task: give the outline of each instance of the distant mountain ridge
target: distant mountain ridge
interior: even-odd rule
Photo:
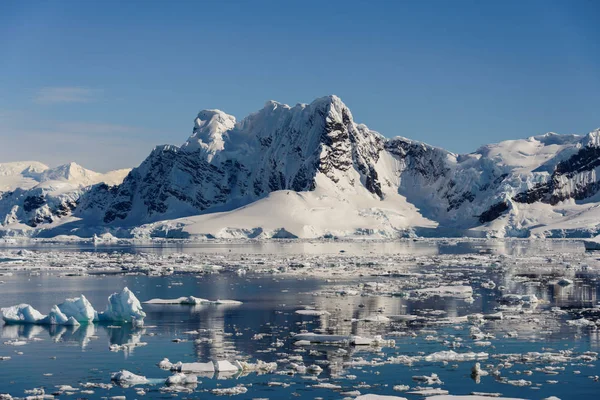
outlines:
[[[349,108],[336,96],[326,96],[310,103],[292,106],[270,101],[262,109],[239,121],[220,110],[203,110],[196,117],[192,134],[182,146],[165,145],[156,147],[141,165],[131,170],[120,184],[102,183],[95,173],[72,166],[40,173],[52,179],[70,177],[81,183],[86,189],[60,194],[70,203],[50,221],[31,215],[38,212],[37,202],[17,200],[6,194],[0,201],[0,213],[8,215],[0,231],[30,235],[72,234],[85,236],[108,231],[122,236],[213,237],[320,237],[365,235],[392,237],[411,235],[536,236],[588,236],[596,233],[600,224],[598,212],[600,184],[597,174],[600,163],[600,129],[583,136],[548,134],[483,146],[473,153],[460,155],[403,137],[388,138],[355,122]],[[18,212],[26,208],[30,210],[25,215]]]

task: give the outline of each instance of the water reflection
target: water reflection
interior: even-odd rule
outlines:
[[[104,334],[108,339],[109,347],[114,345],[123,347],[118,350],[123,350],[127,354],[131,353],[136,346],[142,343],[142,336],[147,332],[144,328],[131,325],[132,324],[115,325],[93,323],[76,326],[52,325],[18,324],[5,324],[0,327],[0,337],[4,339],[13,339],[35,341],[49,337],[52,341],[56,343],[60,342],[68,344],[76,344],[84,350],[92,339],[97,339],[99,334],[98,330],[102,330]]]

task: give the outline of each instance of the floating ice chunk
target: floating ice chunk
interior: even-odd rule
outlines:
[[[428,385],[442,385],[443,383],[440,379],[437,374],[433,373],[432,372],[431,376],[413,376],[412,379],[418,382],[423,382],[427,384]]]
[[[210,300],[202,298],[198,298],[193,296],[186,296],[173,299],[163,299],[157,298],[149,300],[144,302],[144,304],[176,305],[239,305],[243,304],[241,301],[224,299]]]
[[[163,299],[157,298],[149,300],[144,302],[144,304],[159,304],[170,305],[174,304],[185,305],[196,305],[200,304],[204,301],[208,301],[205,299],[197,298],[192,296],[182,297],[171,299]]]
[[[482,370],[480,364],[481,363],[477,363],[472,367],[471,372],[471,378],[475,380],[477,384],[478,383],[480,382],[480,377],[485,376],[489,375],[488,371]]]
[[[74,392],[79,391],[79,388],[75,388],[69,385],[59,385],[55,387],[57,387],[57,391],[62,393],[63,392]]]
[[[148,344],[145,342],[135,342],[131,343],[126,343],[121,345],[117,344],[112,344],[109,346],[109,350],[115,352],[121,351],[128,352],[133,351],[133,348],[138,347],[146,346]]]
[[[340,385],[336,385],[331,383],[326,382],[322,382],[317,384],[311,386],[311,387],[316,388],[328,389],[335,390],[340,390],[342,387]]]
[[[194,363],[181,363],[173,364],[172,369],[180,372],[199,373],[204,373],[202,374],[211,373],[215,373],[215,366],[213,362],[202,363],[196,362]]]
[[[527,295],[509,294],[505,294],[500,298],[499,302],[506,304],[525,304],[523,303],[529,304],[538,303],[539,299],[533,294]]]
[[[14,306],[3,308],[1,309],[3,316],[3,320],[7,323],[26,323],[35,324],[44,319],[46,316],[42,314],[34,308],[28,304],[20,304]]]
[[[394,385],[393,388],[394,391],[406,391],[410,389],[410,386],[406,385]]]
[[[309,333],[302,333],[294,336],[293,339],[296,345],[304,345],[312,343],[322,343],[344,345],[361,345],[384,346],[394,346],[395,342],[392,340],[385,340],[380,336],[376,336],[373,338],[365,338],[360,336],[348,335],[332,335]]]
[[[471,286],[441,286],[436,288],[427,288],[417,289],[413,292],[418,296],[432,296],[436,295],[442,297],[447,297],[468,298],[473,296],[473,290]]]
[[[217,372],[224,373],[238,372],[242,368],[226,360],[215,361],[215,369]]]
[[[28,324],[51,325],[60,325],[77,326],[80,324],[73,318],[67,316],[61,312],[57,305],[53,306],[49,314],[48,315],[44,315],[28,304],[22,304],[2,309],[3,319],[7,324]]]
[[[370,394],[364,394],[366,395],[361,395],[355,398],[355,400],[407,400],[406,398],[397,396],[382,395]]]
[[[323,370],[321,367],[315,364],[311,365],[306,368],[306,371],[312,374],[316,374],[316,375],[320,374]]]
[[[234,395],[245,394],[248,390],[246,387],[242,386],[234,386],[236,387],[228,388],[220,388],[212,389],[211,392],[212,393],[216,395]]]
[[[446,390],[439,388],[424,388],[422,389],[414,390],[406,393],[411,394],[413,394],[423,396],[447,395],[449,392]]]
[[[567,324],[572,326],[581,327],[596,326],[596,322],[589,320],[585,318],[581,318],[579,319],[566,321]]]
[[[258,359],[256,363],[252,363],[241,361],[238,362],[243,372],[251,372],[253,371],[261,373],[273,372],[273,371],[277,370],[277,362],[265,362]]]
[[[424,357],[424,360],[429,362],[452,361],[458,362],[463,361],[467,361],[485,359],[489,358],[489,354],[484,352],[476,353],[472,352],[464,353],[457,353],[451,350],[446,351],[442,351],[431,354]]]
[[[495,282],[491,281],[483,282],[482,282],[480,286],[483,288],[488,289],[494,289],[496,286]]]
[[[329,311],[323,310],[306,309],[302,309],[300,310],[296,310],[295,313],[300,315],[311,316],[315,316],[330,315]]]
[[[84,383],[80,383],[80,385],[84,388],[98,388],[106,390],[112,389],[111,388],[114,386],[111,384],[102,383],[92,382],[88,382]]]
[[[146,384],[150,381],[144,376],[136,375],[129,371],[125,370],[120,371],[112,374],[111,376],[111,380],[122,386],[131,386],[141,384]]]
[[[165,358],[162,360],[157,364],[159,368],[167,370],[170,370],[173,366],[173,365],[169,360],[168,358]]]
[[[109,302],[105,311],[98,314],[98,319],[101,321],[114,321],[123,322],[142,321],[146,316],[139,301],[133,293],[126,287],[119,293],[115,293],[109,296],[108,301]]]
[[[502,382],[510,385],[522,387],[527,386],[531,386],[532,383],[533,382],[522,379],[518,380],[505,380],[500,382]]]
[[[298,346],[308,346],[312,344],[310,340],[299,340],[293,343],[295,344],[293,345]]]
[[[93,321],[97,319],[97,313],[85,296],[81,295],[80,297],[76,298],[67,299],[62,303],[57,306],[60,311],[67,317],[71,317],[75,320],[81,323],[88,323]]]
[[[214,301],[212,301],[206,300],[208,301],[201,303],[204,304],[225,305],[239,305],[243,304],[241,301],[225,299],[218,299]]]
[[[194,375],[187,375],[183,373],[176,373],[173,375],[168,377],[165,382],[166,385],[182,385],[197,384],[198,380],[196,376]]]

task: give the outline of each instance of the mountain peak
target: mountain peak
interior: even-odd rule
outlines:
[[[224,143],[223,134],[234,127],[236,123],[235,117],[217,109],[201,110],[194,121],[194,128],[192,134],[181,148],[187,151],[195,151],[200,150],[206,153],[209,161],[214,154],[224,148]]]

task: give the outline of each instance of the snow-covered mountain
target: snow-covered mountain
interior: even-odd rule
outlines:
[[[156,147],[140,166],[132,170],[119,185],[113,186],[117,181],[103,183],[93,172],[69,166],[41,171],[38,186],[64,179],[80,182],[81,190],[68,192],[55,207],[58,211],[39,212],[40,207],[52,206],[37,200],[10,199],[18,190],[0,200],[4,231],[36,227],[25,233],[51,235],[66,233],[84,235],[109,231],[124,236],[287,237],[310,237],[364,235],[395,237],[402,235],[491,235],[495,236],[590,235],[598,230],[599,181],[595,174],[600,165],[600,130],[584,136],[549,134],[484,146],[472,153],[460,155],[416,141],[400,137],[389,139],[355,122],[349,108],[336,96],[326,96],[308,104],[299,104],[293,107],[271,101],[261,110],[239,121],[220,110],[203,110],[195,118],[193,133],[181,147],[167,145]]]
[[[86,169],[74,162],[52,168],[38,162],[16,162],[0,164],[0,196],[0,220],[4,232],[10,232],[16,229],[18,233],[25,229],[41,226],[45,228],[51,224],[64,222],[60,219],[71,215],[81,196],[95,184],[102,183],[117,185],[121,183],[130,170],[126,169],[116,170],[105,173],[99,173]]]
[[[49,169],[49,167],[39,162],[27,162],[18,162],[0,163],[0,193],[14,190],[18,188],[28,189],[36,185],[40,182],[39,177],[45,171]]]

